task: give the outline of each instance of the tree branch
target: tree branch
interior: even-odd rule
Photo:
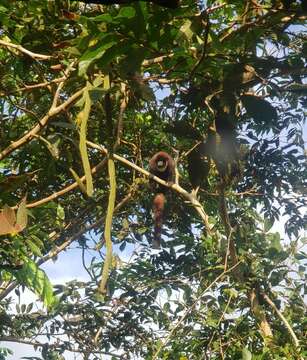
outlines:
[[[212,227],[209,222],[208,217],[202,206],[198,200],[191,194],[184,189],[178,184],[170,184],[156,176],[153,175],[146,170],[140,167],[126,159],[116,154],[113,154],[114,159],[119,161],[128,166],[134,169],[160,184],[167,187],[172,189],[180,194],[193,206],[200,216],[203,221],[206,230],[209,235],[212,231]],[[90,141],[87,141],[87,144],[91,147],[98,150],[107,155],[109,151],[105,147],[96,144]]]
[[[66,77],[64,75],[63,77],[57,78],[50,81],[47,81],[40,83],[28,85],[24,85],[24,87],[19,88],[14,91],[15,92],[29,91],[30,90],[40,88],[47,87],[51,84],[55,83],[59,83],[65,81]]]
[[[250,297],[251,309],[256,319],[259,323],[259,325],[260,331],[265,340],[269,340],[270,342],[273,337],[273,334],[269,323],[266,317],[266,315],[260,304],[259,299],[259,293],[258,289],[253,288],[250,293]]]
[[[248,29],[253,28],[254,30],[258,27],[261,28],[265,27],[265,20],[272,21],[272,20],[276,14],[280,13],[280,10],[273,10],[269,11],[261,17],[258,18],[256,22],[253,21],[246,23],[232,31],[231,32],[231,28],[234,26],[233,25],[226,29],[222,31],[221,38],[220,36],[220,41],[223,42],[229,38],[230,38],[248,30]],[[294,20],[294,19],[302,21],[306,20],[307,16],[303,14],[291,13],[290,15],[286,16],[285,16],[279,20],[279,23],[287,24]]]
[[[0,40],[0,45],[10,48],[16,49],[21,52],[27,55],[36,60],[48,60],[52,58],[52,56],[35,53],[30,51],[26,49],[20,45],[15,44],[2,40]]]
[[[282,321],[289,332],[291,336],[296,347],[299,347],[299,341],[294,332],[292,328],[287,320],[279,310],[274,303],[266,294],[262,293],[262,295],[264,299],[272,308],[276,313],[281,320]]]
[[[171,54],[162,55],[158,57],[151,59],[145,60],[142,62],[142,66],[147,67],[145,66],[149,66],[153,64],[161,63],[164,59],[168,59],[173,57],[176,54],[174,53],[169,53]]]
[[[38,134],[41,129],[46,126],[49,120],[53,117],[58,114],[65,109],[79,98],[85,89],[81,89],[74,94],[63,103],[57,107],[56,105],[58,93],[57,91],[53,101],[53,103],[48,112],[39,122],[36,126],[35,126],[27,133],[24,136],[10,144],[7,148],[0,152],[0,161],[14,151],[30,141],[34,138],[36,134]],[[58,88],[61,87],[62,82]]]
[[[28,208],[32,208],[43,204],[55,199],[63,195],[68,192],[73,190],[78,187],[78,184],[79,183],[75,182],[71,184],[45,198],[36,201],[31,203],[29,203],[25,206]],[[107,159],[105,158],[95,166],[91,169],[91,174],[95,174],[101,169],[105,166]],[[85,175],[80,178],[80,182],[85,182],[86,178],[86,176]]]

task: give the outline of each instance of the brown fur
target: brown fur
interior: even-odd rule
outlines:
[[[155,248],[159,248],[160,246],[161,234],[162,230],[163,218],[163,214],[165,202],[165,196],[163,193],[159,193],[157,194],[156,194],[154,199],[153,202],[154,222],[154,240],[153,247]]]
[[[172,157],[166,152],[160,151],[151,158],[149,163],[150,171],[152,174],[168,182],[172,182],[174,180],[175,172],[175,163]],[[155,197],[153,201],[154,227],[154,239],[153,248],[159,248],[160,246],[162,228],[164,211],[165,199],[165,195],[164,195],[168,188],[158,184],[154,184],[156,185],[156,193]]]

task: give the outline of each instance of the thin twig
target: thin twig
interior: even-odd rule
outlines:
[[[162,85],[167,84],[178,83],[184,81],[184,79],[182,78],[177,78],[171,79],[161,78],[160,74],[159,76],[152,76],[144,77],[143,80],[145,82],[150,82],[150,81],[158,83]]]
[[[47,114],[40,120],[38,124],[33,127],[30,131],[20,138],[12,143],[0,153],[0,160],[4,159],[7,156],[14,151],[30,141],[36,136],[43,127],[45,127],[50,119],[64,110],[70,105],[76,101],[83,93],[84,89],[81,89],[74,94],[63,103],[61,105],[57,106],[54,105],[57,100],[57,93],[55,97],[54,96],[53,104]]]
[[[28,203],[25,207],[30,208],[36,207],[55,199],[65,194],[70,191],[75,190],[78,186],[78,184],[79,183],[75,182],[71,184],[58,191],[53,193],[47,197],[44,198],[31,203]],[[96,174],[99,170],[105,166],[107,159],[105,158],[90,170],[92,174]],[[85,175],[80,178],[80,182],[85,182],[86,178],[86,176]]]
[[[227,311],[231,301],[233,297],[233,295],[230,295],[224,310],[220,317],[216,326],[216,329],[218,329]],[[218,330],[214,330],[212,335],[209,341],[207,346],[206,347],[209,351],[212,342],[215,336],[218,332]],[[206,353],[204,353],[204,355],[203,359],[205,359],[206,355]]]
[[[83,225],[79,231],[73,235],[67,238],[65,242],[58,246],[43,257],[37,261],[37,267],[57,256],[61,252],[65,250],[70,244],[81,236],[85,233],[93,229],[100,227],[103,224],[104,220],[103,218],[90,225],[85,226]],[[119,210],[132,198],[133,194],[136,190],[133,185],[128,194],[115,206],[114,211],[115,212]],[[4,299],[18,284],[18,281],[14,281],[0,293],[0,301]],[[52,232],[52,236],[54,237],[54,232]],[[61,237],[59,235],[57,238]]]
[[[254,22],[254,21],[243,24],[242,26],[237,28],[233,31],[230,31],[234,24],[230,27],[224,30],[223,29],[223,34],[226,34],[220,37],[220,42],[223,42],[229,38],[230,38],[235,35],[237,35],[248,30],[248,29],[252,27],[255,29],[259,27],[263,28],[265,24],[264,20],[269,19],[270,22],[273,16],[281,12],[278,10],[272,10],[264,14],[261,18],[260,16],[256,22]],[[284,24],[288,23],[294,19],[303,21],[306,20],[307,16],[303,14],[299,15],[295,13],[289,15],[282,17],[284,18],[279,19],[278,26],[282,23]]]
[[[173,327],[170,332],[169,334],[164,341],[163,340],[155,353],[152,358],[152,360],[158,359],[158,355],[159,355],[161,351],[166,345],[173,335],[174,333],[186,318],[188,315],[195,307],[199,301],[208,290],[228,273],[235,269],[241,262],[242,261],[239,261],[233,266],[227,270],[222,272],[211,284],[207,286],[197,298],[194,302],[185,312]]]
[[[151,59],[145,60],[142,62],[142,66],[147,67],[145,66],[150,66],[150,65],[163,62],[164,59],[168,59],[173,57],[176,54],[174,53],[169,53],[171,54],[162,55],[158,57]]]
[[[28,85],[24,85],[24,87],[17,88],[17,89],[13,91],[14,93],[17,92],[28,91],[34,89],[47,87],[52,84],[55,83],[59,83],[65,80],[66,78],[64,75],[63,77],[57,78],[50,81],[47,81],[40,83]]]
[[[10,154],[10,153],[19,148],[26,143],[32,140],[39,132],[43,127],[45,127],[50,119],[51,118],[59,113],[64,110],[75,101],[83,94],[84,88],[78,91],[65,101],[65,102],[58,106],[57,105],[58,100],[60,96],[60,92],[64,85],[65,81],[63,80],[58,86],[53,99],[52,104],[49,110],[45,116],[40,120],[38,120],[38,124],[34,126],[31,130],[24,135],[24,136],[10,144],[7,148],[0,152],[0,160],[1,160]],[[64,79],[67,79],[69,72],[73,69],[75,62],[72,62],[67,68],[64,72]]]
[[[206,58],[207,52],[208,42],[210,27],[210,19],[208,13],[205,11],[203,14],[206,20],[206,25],[205,29],[204,42],[202,50],[202,53],[200,57],[195,64],[191,70],[189,77],[190,80],[192,80],[194,75],[196,72],[196,71]]]
[[[29,114],[33,117],[38,121],[39,121],[39,117],[38,116],[35,112],[24,107],[15,103],[9,98],[9,100],[13,106],[25,113]]]

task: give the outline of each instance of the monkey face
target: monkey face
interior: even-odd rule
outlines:
[[[168,153],[161,151],[157,153],[150,159],[149,163],[150,171],[150,172],[155,175],[166,181],[170,182],[174,180],[173,179],[175,174],[175,165],[174,161]]]
[[[166,169],[168,165],[167,161],[164,160],[166,159],[158,159],[156,163],[157,169],[160,172],[164,172]]]

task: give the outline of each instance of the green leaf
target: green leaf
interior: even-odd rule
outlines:
[[[265,218],[264,221],[264,231],[267,232],[271,229],[274,224],[274,218]]]
[[[254,118],[254,120],[258,123],[265,123],[270,124],[274,121],[277,121],[278,117],[276,109],[266,100],[265,100],[260,97],[253,95],[245,95],[241,97],[244,107],[245,107],[248,114],[249,115]]]
[[[169,302],[166,302],[163,306],[163,310],[165,313],[169,313],[170,309],[170,305]]]
[[[4,13],[8,12],[8,9],[5,7],[1,5],[0,6],[0,13]]]
[[[97,44],[89,49],[81,56],[79,64],[79,75],[82,76],[86,73],[88,66],[94,61],[101,58],[104,54],[107,49],[111,48],[111,47],[119,42],[118,36],[117,36],[113,34],[108,34],[103,37],[103,38],[99,40],[98,44]]]
[[[132,42],[131,40],[121,40],[114,44],[104,52],[104,53],[99,61],[99,66],[102,67],[109,66],[110,63],[114,60],[118,58],[123,55],[126,55],[127,51],[131,48]]]
[[[271,247],[277,250],[278,252],[282,250],[280,234],[276,232],[277,233],[271,233],[266,235],[266,236],[270,242]]]
[[[165,289],[165,290],[167,294],[168,298],[170,298],[172,294],[172,290],[170,286],[166,286]]]
[[[228,295],[230,297],[237,298],[239,295],[239,293],[236,289],[232,288],[226,288],[224,291],[224,293]]]
[[[245,347],[244,349],[243,347],[242,354],[242,360],[250,360],[252,359],[252,355],[250,351]]]
[[[96,22],[102,22],[111,23],[113,20],[112,16],[109,14],[104,14],[94,17],[88,19]]]
[[[188,40],[192,40],[191,39],[193,36],[193,30],[192,32],[191,27],[192,23],[190,19],[186,20],[182,26],[180,27],[180,31],[185,35]]]
[[[63,221],[65,218],[65,211],[63,207],[59,204],[58,203],[57,210],[57,218]]]
[[[48,149],[52,155],[55,159],[59,159],[60,153],[60,149],[59,149],[61,141],[61,136],[58,134],[49,134],[46,140],[48,141]]]
[[[32,243],[33,241],[36,245],[37,246],[41,249],[44,248],[44,243],[39,237],[34,234],[31,234],[30,236]]]
[[[104,79],[103,83],[103,87],[105,91],[108,91],[110,88],[110,77],[109,75],[105,75],[103,81]]]
[[[66,129],[75,130],[76,130],[76,125],[71,123],[67,123],[62,121],[54,121],[53,123],[52,121],[52,126],[53,126]]]
[[[39,268],[36,263],[29,259],[25,259],[24,265],[23,265],[22,269],[18,271],[14,271],[14,275],[19,282],[35,292],[37,294],[47,307],[51,307],[56,304],[56,299],[53,294],[53,289],[51,284],[49,280],[44,271]]]
[[[189,301],[191,300],[192,290],[189,286],[185,286],[184,289],[183,298],[186,300],[184,301]]]
[[[63,226],[63,223],[65,219],[65,211],[63,207],[59,204],[57,206],[56,224],[59,226]]]
[[[121,8],[119,13],[116,18],[118,18],[122,17],[130,19],[134,17],[136,13],[135,9],[132,7],[131,7],[126,6]]]
[[[35,243],[28,239],[27,240],[27,245],[30,249],[34,255],[38,256],[42,256],[41,250],[40,249]]]
[[[122,227],[125,229],[129,229],[130,225],[130,224],[127,218],[124,218],[122,222]]]

